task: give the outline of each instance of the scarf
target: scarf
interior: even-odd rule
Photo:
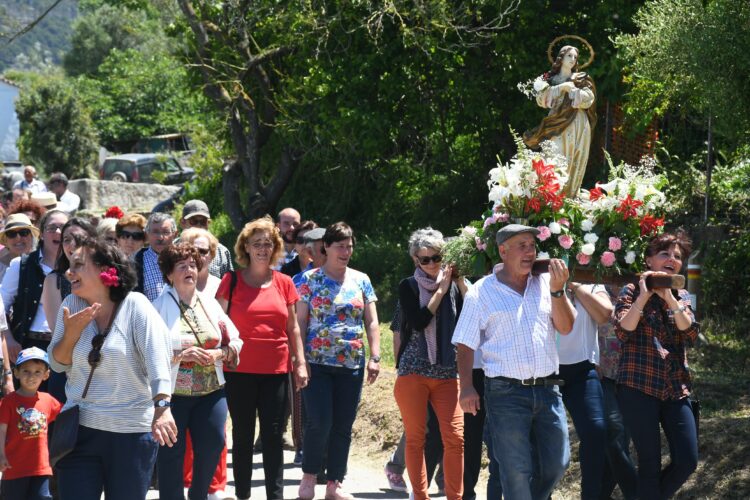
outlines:
[[[431,278],[418,266],[413,274],[418,286],[420,306],[426,307],[438,287],[443,275],[442,269],[436,279]],[[434,366],[437,362],[437,349],[436,318],[439,310],[439,306],[435,314],[423,331],[427,347],[429,361]]]

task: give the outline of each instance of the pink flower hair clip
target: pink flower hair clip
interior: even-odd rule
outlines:
[[[120,281],[116,267],[110,267],[100,273],[100,278],[103,284],[108,287],[115,287],[119,285]]]

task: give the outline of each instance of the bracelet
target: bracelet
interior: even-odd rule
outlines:
[[[671,311],[673,315],[678,313],[679,312],[684,312],[686,311],[686,307],[684,305],[680,305],[678,308],[669,310]]]
[[[13,371],[10,369],[7,369],[3,370],[3,376],[13,375]]]

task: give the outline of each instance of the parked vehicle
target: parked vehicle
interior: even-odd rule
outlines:
[[[21,161],[13,160],[7,160],[2,162],[2,171],[0,174],[0,178],[2,182],[2,189],[9,190],[18,181],[23,179],[23,172],[24,166]]]
[[[178,184],[192,179],[194,175],[194,170],[180,164],[177,159],[171,156],[160,154],[125,154],[109,157],[103,163],[99,171],[100,179],[118,182],[138,182],[147,183]]]

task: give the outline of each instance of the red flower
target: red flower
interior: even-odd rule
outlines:
[[[299,288],[299,294],[303,296],[305,296],[310,295],[311,291],[309,285],[305,284],[302,284]]]
[[[100,272],[99,276],[103,284],[107,287],[114,287],[118,286],[120,282],[117,269],[114,267],[109,267],[104,271]]]
[[[625,199],[621,203],[619,207],[615,208],[615,211],[623,215],[623,220],[626,220],[631,217],[636,217],[637,213],[636,209],[644,204],[642,201],[632,199],[630,195],[627,195]]]
[[[362,340],[354,340],[350,342],[351,347],[354,349],[358,349],[362,348],[363,344]]]
[[[537,198],[531,198],[527,200],[526,205],[526,209],[528,210],[532,210],[537,213],[539,213],[541,209],[541,201]]]
[[[316,296],[311,300],[311,304],[313,308],[318,308],[323,304],[323,300],[321,297],[317,296]]]
[[[311,340],[311,345],[313,349],[317,349],[321,347],[323,344],[324,343],[322,339],[318,337],[316,337]]]
[[[104,215],[105,218],[112,218],[119,219],[123,217],[124,216],[124,212],[117,206],[110,206],[106,211]]]
[[[658,228],[664,226],[664,218],[657,218],[647,213],[639,223],[642,237],[643,236],[654,234],[658,233]]]
[[[589,198],[592,202],[597,200],[604,196],[604,193],[602,189],[597,186],[597,187],[592,188],[589,192]]]

